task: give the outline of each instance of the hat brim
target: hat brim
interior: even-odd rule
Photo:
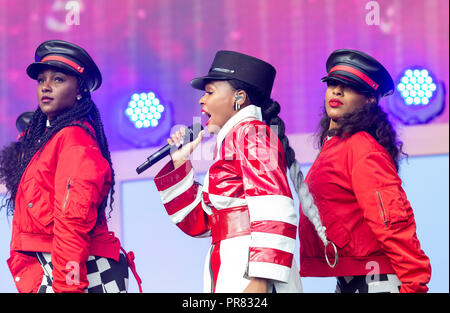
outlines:
[[[46,69],[51,68],[59,69],[69,73],[75,76],[80,76],[80,75],[76,70],[69,66],[63,63],[55,61],[49,61],[45,62],[35,62],[31,64],[28,66],[26,71],[29,77],[36,80],[40,72],[41,72]]]
[[[332,82],[332,81],[340,83],[353,89],[358,92],[363,93],[373,93],[367,87],[360,83],[356,81],[349,79],[345,79],[340,77],[332,76],[326,76],[321,79],[322,82]]]
[[[200,90],[204,90],[206,84],[207,84],[212,81],[225,80],[229,80],[233,79],[233,78],[226,76],[207,75],[202,77],[196,78],[192,80],[191,79],[190,85],[194,88]]]
[[[86,77],[85,75],[82,75],[72,67],[61,62],[55,61],[48,61],[44,62],[35,62],[31,64],[27,67],[26,71],[29,77],[36,80],[40,72],[44,70],[49,68],[53,68],[75,76],[83,78],[87,84],[90,92],[92,92],[100,87],[102,82],[102,78],[98,68],[92,69],[96,72],[95,78],[90,76]]]

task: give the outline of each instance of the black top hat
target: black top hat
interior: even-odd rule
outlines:
[[[227,80],[236,79],[255,87],[266,96],[270,97],[276,73],[275,67],[266,62],[251,56],[232,51],[226,51],[222,50],[217,52],[210,69],[207,75],[202,77],[196,78],[191,81],[191,86],[197,89],[204,90],[205,85],[210,81],[221,80]]]
[[[388,71],[383,67],[384,66],[372,57],[360,51],[347,49],[340,49],[333,52],[329,57],[326,63],[326,68],[328,75],[322,79],[323,82],[328,81],[337,81],[353,88],[359,91],[366,92],[382,97],[390,95],[394,92],[394,83]]]
[[[27,69],[27,74],[33,79],[37,79],[38,74],[46,67],[50,66],[65,70],[74,75],[80,76],[85,82],[91,92],[99,88],[102,82],[102,76],[96,64],[87,52],[82,48],[72,43],[60,40],[49,40],[40,44],[36,50],[35,55],[35,63],[30,64]]]

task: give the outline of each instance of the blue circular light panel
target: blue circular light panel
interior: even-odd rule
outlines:
[[[411,69],[407,69],[404,74],[400,79],[397,85],[397,89],[404,100],[404,103],[409,106],[424,106],[428,105],[437,87],[434,81],[435,81],[427,69],[422,69],[415,68]]]
[[[128,103],[128,106],[124,113],[129,117],[131,122],[134,123],[135,127],[139,129],[142,128],[154,127],[158,126],[160,120],[165,109],[164,105],[160,101],[152,91],[147,93],[143,92],[141,93],[136,93],[132,94],[131,99]]]

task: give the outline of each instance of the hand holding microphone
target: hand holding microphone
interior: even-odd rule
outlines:
[[[173,164],[175,169],[182,165],[186,161],[197,146],[199,145],[203,138],[204,134],[204,130],[199,131],[197,136],[194,140],[186,143],[185,141],[186,137],[186,128],[182,128],[175,133],[169,138],[167,140],[168,144],[172,147],[178,147],[177,149],[171,148],[171,156]]]
[[[171,153],[172,160],[175,167],[176,168],[182,165],[193,151],[203,139],[204,131],[202,126],[199,122],[187,128],[182,128],[174,134],[166,141],[169,143],[148,157],[146,161],[136,168],[138,175]]]

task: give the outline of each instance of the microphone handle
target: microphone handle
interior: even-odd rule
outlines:
[[[141,173],[165,157],[170,154],[170,150],[175,147],[171,146],[167,144],[149,157],[147,159],[145,162],[136,168],[136,172],[139,174]],[[193,141],[200,131],[203,130],[203,126],[200,124],[194,124],[186,129],[186,132],[184,136],[184,143],[187,143]],[[176,147],[177,150],[183,145],[181,144]]]
[[[162,159],[169,154],[168,152],[170,151],[171,147],[170,145],[166,145],[153,154],[142,164],[138,167],[136,169],[137,174],[141,173]]]

